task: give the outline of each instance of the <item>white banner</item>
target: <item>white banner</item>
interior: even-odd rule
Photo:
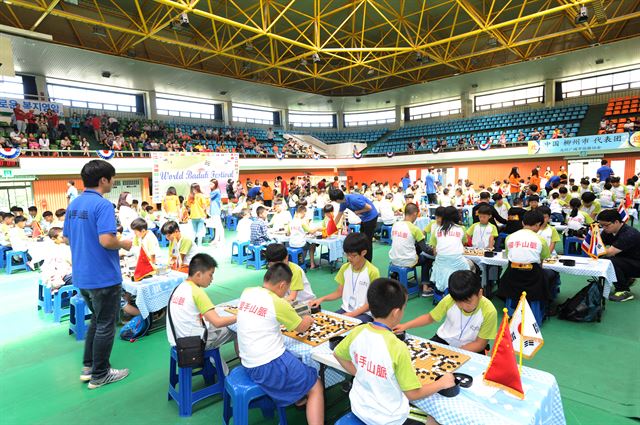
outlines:
[[[37,113],[41,112],[45,113],[50,109],[55,112],[60,116],[63,116],[63,104],[59,103],[51,102],[29,100],[9,98],[0,98],[0,113],[8,113],[12,114],[15,107],[20,104],[25,113],[32,109]]]
[[[210,180],[216,178],[218,182],[222,197],[226,198],[226,186],[228,178],[237,181],[239,173],[238,161],[239,157],[237,153],[189,153],[185,152],[171,153],[152,152],[153,165],[152,182],[153,187],[152,194],[154,204],[162,201],[168,188],[175,187],[177,194],[188,197],[191,183],[198,183],[205,196],[209,194]]]

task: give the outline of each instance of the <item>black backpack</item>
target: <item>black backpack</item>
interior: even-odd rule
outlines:
[[[560,319],[578,322],[591,322],[595,321],[600,322],[603,310],[604,310],[603,286],[598,279],[593,278],[589,280],[589,284],[583,288],[575,295],[567,300],[558,307],[558,316]]]

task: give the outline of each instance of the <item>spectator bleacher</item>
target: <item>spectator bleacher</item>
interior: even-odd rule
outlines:
[[[313,132],[311,135],[327,144],[334,144],[346,142],[354,142],[371,144],[375,142],[388,132],[388,128],[378,129],[369,131],[347,132]]]
[[[638,114],[640,111],[640,96],[626,96],[628,97],[615,98],[611,98],[609,101],[604,115],[607,118],[613,118],[626,115],[633,114]]]
[[[560,128],[569,137],[577,135],[580,127],[580,122],[585,116],[589,106],[583,105],[577,105],[563,108],[548,108],[524,112],[509,113],[458,120],[446,121],[433,124],[414,125],[402,127],[391,135],[388,140],[375,144],[366,150],[365,155],[377,155],[392,152],[398,153],[407,152],[409,143],[414,143],[416,152],[429,151],[434,147],[437,139],[445,139],[449,148],[455,147],[461,137],[468,139],[473,135],[477,143],[485,142],[488,138],[493,138],[493,145],[498,144],[501,133],[504,131],[508,143],[515,143],[521,130],[527,139],[535,129],[544,130],[549,138],[555,128]],[[421,137],[427,138],[427,143],[422,146],[418,143]]]

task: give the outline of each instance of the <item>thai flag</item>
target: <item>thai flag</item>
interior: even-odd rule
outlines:
[[[626,202],[622,201],[624,202],[621,202],[618,208],[618,213],[620,214],[621,220],[622,223],[626,223],[629,219],[630,217],[627,211],[626,206]]]
[[[582,250],[588,255],[592,258],[597,258],[605,254],[606,249],[601,237],[600,230],[598,224],[594,223],[591,226],[582,244]]]
[[[108,160],[114,157],[114,151],[110,150],[97,150],[97,153],[100,158],[104,160]]]

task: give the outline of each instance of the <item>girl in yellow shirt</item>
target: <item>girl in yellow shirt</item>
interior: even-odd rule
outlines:
[[[171,186],[167,190],[165,197],[162,203],[162,209],[165,214],[171,218],[175,219],[179,217],[180,203],[175,187]]]
[[[186,204],[189,209],[189,215],[194,231],[194,241],[196,245],[200,245],[205,234],[205,220],[207,216],[207,212],[209,200],[201,191],[199,184],[193,183],[190,188],[190,193],[188,198]]]

